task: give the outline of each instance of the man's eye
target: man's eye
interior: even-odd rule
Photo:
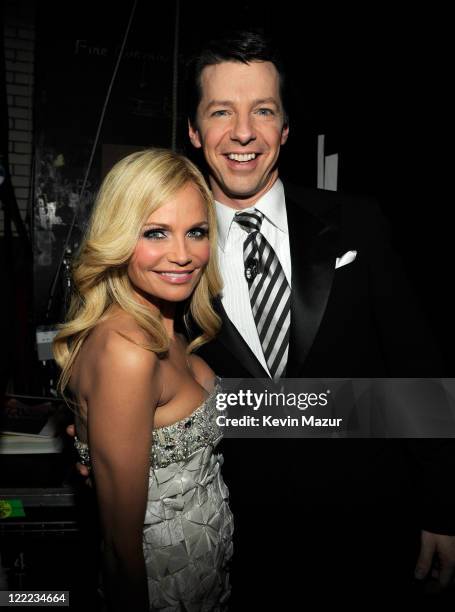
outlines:
[[[160,240],[165,238],[166,236],[164,231],[163,230],[155,229],[149,229],[151,230],[147,230],[143,233],[143,237],[147,239],[156,240]]]
[[[268,108],[261,108],[256,112],[260,115],[267,116],[272,116],[275,114],[273,110]]]
[[[208,230],[204,228],[194,228],[188,232],[189,237],[197,239],[202,239],[208,236]]]
[[[228,112],[227,110],[216,110],[210,115],[213,117],[220,117],[225,116],[229,113]]]

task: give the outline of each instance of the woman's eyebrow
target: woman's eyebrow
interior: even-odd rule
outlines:
[[[147,223],[143,225],[143,228],[152,227],[163,229],[170,229],[171,227],[170,225],[152,222],[151,223]],[[208,226],[208,222],[206,220],[202,220],[191,224],[191,227],[204,226]]]
[[[149,227],[156,227],[164,229],[169,229],[170,225],[152,222],[151,223],[147,223],[143,225],[144,228]]]

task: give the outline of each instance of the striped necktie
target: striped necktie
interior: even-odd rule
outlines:
[[[240,212],[235,214],[234,219],[248,234],[243,246],[245,273],[248,284],[251,307],[264,355],[271,377],[276,380],[283,376],[287,363],[290,323],[290,301],[291,291],[282,267],[274,250],[260,231],[264,215],[254,208],[252,212]]]

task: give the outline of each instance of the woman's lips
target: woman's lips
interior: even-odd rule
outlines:
[[[171,284],[183,284],[191,280],[195,270],[185,271],[180,272],[174,271],[169,271],[163,272],[155,271],[156,274],[159,275],[162,280]]]

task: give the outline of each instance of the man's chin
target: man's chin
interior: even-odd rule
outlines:
[[[227,176],[227,182],[223,182],[223,177],[212,178],[211,182],[212,190],[216,200],[223,202],[223,198],[236,201],[240,203],[244,202],[253,204],[272,187],[278,177],[278,173],[275,170],[265,176],[259,176],[242,177],[244,178]]]
[[[238,184],[233,185],[231,184],[219,184],[219,189],[224,196],[232,200],[245,201],[253,199],[260,196],[265,190],[265,185],[261,184],[253,184],[255,185],[247,184],[240,185]]]

